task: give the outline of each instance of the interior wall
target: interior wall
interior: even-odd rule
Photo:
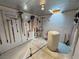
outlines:
[[[43,35],[45,38],[45,34],[49,31],[51,30],[54,31],[52,30],[59,31],[61,35],[60,37],[60,41],[63,41],[64,39],[65,32],[67,34],[69,34],[70,33],[73,26],[74,22],[73,23],[74,19],[75,11],[71,11],[69,12],[62,13],[58,14],[55,14],[48,16],[45,17],[45,19],[43,19]]]
[[[28,38],[27,35],[24,35],[26,33],[27,34],[27,32],[24,31],[26,30],[26,25],[24,25],[25,22],[24,17],[23,17],[23,20],[24,22],[23,22],[23,32],[22,33],[21,20],[20,17],[18,17],[18,13],[17,12],[18,12],[18,10],[12,9],[11,8],[7,8],[8,7],[0,6],[0,54],[3,53],[8,50],[11,49],[28,41],[28,40],[34,39],[34,32],[30,32],[30,36]],[[25,19],[28,20],[28,18],[30,19],[31,14],[28,13],[24,13],[23,16],[26,16],[26,18]],[[27,38],[29,39],[27,40]],[[14,34],[13,34],[14,31]],[[29,17],[27,18],[27,17]],[[16,37],[14,38],[14,37]],[[7,42],[7,41],[9,41]],[[12,41],[10,42],[10,41]],[[36,16],[36,15],[35,16]],[[28,28],[28,27],[27,28]],[[13,28],[13,29],[12,28]],[[14,36],[13,36],[14,35]]]

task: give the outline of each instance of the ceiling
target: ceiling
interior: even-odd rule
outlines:
[[[39,0],[0,0],[0,5],[5,6],[16,9],[20,9],[25,11],[31,13],[39,15],[46,15],[51,13],[48,11],[48,10],[52,8],[59,8],[63,11],[74,9],[78,8],[79,6],[79,0],[46,0],[45,9],[44,11],[41,10]],[[24,10],[24,7],[26,4],[28,9],[26,10]]]

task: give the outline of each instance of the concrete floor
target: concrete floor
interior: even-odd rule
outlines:
[[[52,52],[48,49],[46,45],[47,43],[44,39],[40,38],[35,39],[30,41],[31,42],[25,43],[22,45],[8,51],[0,56],[0,59],[69,59],[70,58],[70,54],[66,54],[54,52]],[[31,54],[29,53],[33,53],[32,57],[26,58]],[[31,52],[30,50],[31,48]]]

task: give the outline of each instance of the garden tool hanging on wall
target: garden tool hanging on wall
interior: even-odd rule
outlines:
[[[28,27],[27,34],[27,38],[29,38],[30,26],[30,20],[26,23],[28,23]]]
[[[4,17],[3,11],[1,11],[1,13],[2,21],[5,33],[6,39],[7,44],[8,43],[8,39],[6,30],[5,26]]]
[[[24,21],[24,34],[27,35],[27,23],[28,22]]]
[[[17,18],[14,18],[16,26],[16,29],[18,33],[18,29],[17,20],[18,22]]]
[[[32,15],[30,18],[31,20],[31,29],[33,32],[33,27],[34,23],[33,25],[35,17],[35,16]]]
[[[13,20],[11,20],[11,22],[12,32],[14,41],[15,43],[15,37],[13,25]]]
[[[8,39],[6,30],[4,20],[3,21],[3,25],[5,33],[6,39],[7,44],[9,41]]]
[[[22,16],[23,12],[21,10],[20,12],[19,10],[18,15],[21,21],[21,28],[23,33],[24,31],[23,26],[24,28],[23,24],[24,25]],[[25,37],[25,32],[24,35]]]
[[[30,19],[28,22],[29,26],[28,24],[29,28],[29,32],[30,30]]]
[[[18,33],[18,31],[17,20],[16,21],[16,27]]]
[[[10,27],[10,20],[7,20],[7,24],[9,36],[10,43],[12,43],[11,38]]]
[[[2,45],[1,35],[0,38],[0,44]]]

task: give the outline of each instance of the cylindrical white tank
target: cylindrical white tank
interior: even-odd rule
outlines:
[[[56,51],[58,47],[59,40],[60,36],[60,33],[56,31],[49,31],[48,34],[48,42],[47,47],[52,51]]]

